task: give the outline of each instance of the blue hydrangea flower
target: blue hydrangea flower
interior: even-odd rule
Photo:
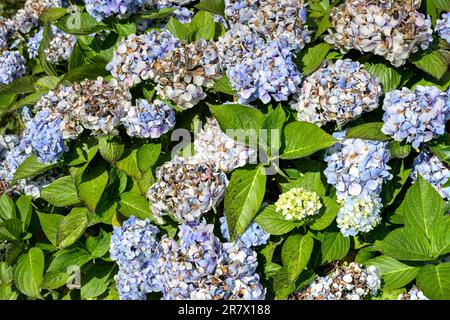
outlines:
[[[447,41],[450,45],[450,12],[448,12],[442,14],[441,19],[437,19],[436,22],[435,32],[443,39]]]
[[[129,136],[144,138],[158,138],[172,129],[175,125],[175,113],[174,109],[163,102],[159,100],[156,100],[151,103],[144,99],[136,99],[136,105],[128,105],[124,110],[125,116],[121,119],[122,123],[126,129]]]
[[[344,236],[354,236],[360,233],[365,233],[370,231],[381,222],[380,212],[382,208],[381,197],[367,195],[365,198],[349,196],[345,198],[343,207],[339,211],[336,220],[338,226],[341,232]]]
[[[9,45],[10,39],[11,34],[13,31],[10,20],[6,19],[1,16],[0,17],[0,51],[8,49]]]
[[[273,99],[276,101],[286,101],[291,94],[297,91],[302,78],[302,76],[292,59],[291,53],[287,50],[287,44],[280,41],[271,41],[259,51],[246,53],[237,64],[228,68],[226,72],[232,86],[237,92],[239,103],[247,103],[259,99],[264,103],[268,103]]]
[[[387,148],[387,142],[383,142],[358,139],[345,139],[337,143],[328,151],[329,155],[324,158],[327,163],[327,167],[324,172],[328,182],[336,187],[338,199],[344,199],[348,196],[364,198],[370,195],[378,196],[381,191],[382,183],[393,178],[389,172],[390,168],[387,164],[390,156],[390,152]]]
[[[119,267],[119,271],[115,278],[121,300],[145,300],[147,293],[160,291],[161,287],[156,280],[155,270],[154,266],[157,260],[156,249],[159,243],[157,236],[159,230],[156,226],[152,225],[148,219],[140,220],[132,216],[123,223],[122,227],[115,227],[111,238],[110,249],[110,258],[117,263]]]
[[[31,148],[32,152],[37,155],[38,161],[45,163],[55,163],[60,159],[63,153],[68,151],[68,149],[65,145],[62,133],[60,127],[62,121],[58,118],[51,117],[50,113],[46,111],[39,111],[35,116],[35,117],[25,124],[25,129],[26,129],[22,138],[23,143]]]
[[[11,82],[15,79],[21,77],[25,74],[26,70],[25,64],[26,62],[25,58],[17,51],[3,51],[0,55],[0,84],[7,84]]]
[[[40,28],[38,32],[36,34],[29,38],[28,43],[28,55],[30,59],[33,59],[38,57],[40,44],[42,40],[43,36],[43,28]]]
[[[239,241],[241,241],[244,247],[248,248],[262,245],[266,244],[269,238],[270,238],[270,234],[266,233],[256,222],[252,222],[248,227],[244,233],[239,237]],[[230,242],[230,237],[229,230],[225,216],[220,217],[220,228],[222,235],[226,241]]]
[[[437,88],[433,86],[428,87],[420,86],[416,86],[411,92],[407,87],[400,90],[396,90],[386,93],[383,106],[384,111],[382,132],[393,137],[397,141],[401,141],[405,140],[415,148],[419,147],[421,143],[429,141],[436,137],[445,133],[445,124],[449,117],[450,101],[447,93],[442,92]]]
[[[130,87],[150,78],[154,61],[160,60],[162,58],[179,45],[179,41],[169,33],[165,31],[159,33],[153,29],[151,32],[138,36],[134,34],[124,39],[119,43],[117,48],[114,53],[113,58],[105,68],[110,71],[113,76],[126,86]]]
[[[410,173],[414,183],[417,179],[417,174],[419,174],[435,188],[441,195],[445,199],[450,199],[450,187],[444,187],[450,177],[450,170],[440,161],[438,157],[429,153],[423,150],[415,159],[413,165],[413,169]]]
[[[90,15],[98,21],[101,21],[106,18],[113,16],[120,18],[122,18],[128,15],[138,12],[145,2],[145,0],[84,0],[85,4],[86,10]]]

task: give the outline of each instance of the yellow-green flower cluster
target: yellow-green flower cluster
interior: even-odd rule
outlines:
[[[275,204],[277,213],[281,211],[286,220],[290,220],[294,219],[301,220],[307,217],[312,216],[318,214],[322,206],[319,196],[314,192],[308,191],[302,188],[293,188],[288,191],[280,195],[279,199]]]

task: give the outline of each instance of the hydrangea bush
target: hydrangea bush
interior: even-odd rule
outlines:
[[[450,8],[447,1],[393,0],[182,0],[86,0],[82,1],[28,0],[15,12],[0,17],[0,299],[176,300],[181,299],[231,300],[450,300],[450,219],[448,202],[450,198],[450,139],[447,123],[450,118]]]

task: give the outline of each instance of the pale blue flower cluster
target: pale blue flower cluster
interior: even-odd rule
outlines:
[[[39,111],[32,119],[25,124],[25,131],[21,141],[29,148],[31,148],[31,152],[37,156],[39,162],[46,163],[55,163],[60,159],[63,153],[68,151],[68,149],[65,145],[62,133],[60,127],[61,119],[54,117],[47,111]]]
[[[372,195],[368,195],[362,198],[350,196],[345,198],[343,207],[339,211],[336,220],[338,226],[343,236],[354,236],[360,233],[366,233],[370,231],[381,222],[381,218],[380,214],[382,207],[381,198]]]
[[[290,95],[296,92],[301,81],[302,76],[295,64],[287,43],[280,41],[271,41],[258,50],[249,52],[243,55],[241,60],[234,65],[229,65],[226,73],[232,86],[237,92],[239,103],[245,104],[258,99],[264,103],[268,103],[273,99],[276,101],[286,101]]]
[[[336,143],[329,152],[330,154],[324,159],[327,163],[327,167],[324,172],[328,182],[336,187],[338,199],[342,200],[349,196],[364,198],[368,195],[379,195],[383,182],[389,180],[393,177],[389,172],[390,168],[387,164],[390,156],[390,152],[387,148],[387,142],[357,139],[345,139],[340,142]]]
[[[263,299],[266,291],[259,282],[259,277],[256,273],[257,261],[256,253],[250,249],[243,247],[241,242],[223,243],[213,234],[214,225],[204,222],[195,222],[181,225],[178,234],[179,241],[164,235],[161,240],[157,239],[158,228],[150,224],[148,220],[144,221],[132,217],[120,228],[115,228],[111,241],[111,258],[118,263],[120,270],[116,277],[116,281],[121,299],[145,299],[148,292],[161,292],[163,300],[198,299],[216,300],[221,299]]]
[[[0,16],[0,51],[1,51],[8,48],[10,40],[12,29],[10,21]]]
[[[45,55],[47,60],[53,63],[57,63],[68,60],[72,53],[73,47],[75,46],[76,40],[75,36],[70,35],[65,33],[56,27],[52,25],[52,29],[53,37],[45,51]],[[41,28],[36,34],[28,39],[28,55],[31,60],[38,57],[40,45],[42,40],[43,34],[43,28]]]
[[[17,51],[3,51],[0,55],[0,84],[7,84],[11,82],[17,78],[21,77],[25,74],[26,70],[25,64],[26,62],[24,57]]]
[[[152,225],[148,219],[144,221],[132,216],[123,223],[122,227],[114,227],[114,231],[111,238],[110,249],[110,258],[117,263],[119,267],[119,271],[115,277],[119,294],[120,300],[145,300],[147,292],[148,293],[162,290],[158,284],[157,284],[153,267],[155,260],[155,252],[159,242],[157,238],[159,230],[156,226]]]
[[[165,31],[159,33],[153,29],[151,32],[137,36],[133,34],[121,41],[114,53],[113,59],[109,62],[106,68],[117,79],[125,85],[130,87],[150,78],[152,74],[153,63],[163,57],[168,53],[178,47],[179,41],[169,33]]]
[[[439,36],[450,44],[450,12],[446,13],[442,13],[441,19],[436,19],[436,24],[435,31]]]
[[[237,241],[242,242],[243,246],[247,248],[255,247],[260,246],[266,244],[271,234],[266,233],[256,222],[252,222],[248,227],[245,232],[241,235]],[[224,239],[229,242],[230,238],[229,229],[225,215],[220,218],[220,227],[221,233]]]
[[[84,0],[85,4],[86,10],[90,15],[98,21],[102,21],[102,20],[112,16],[120,18],[126,17],[128,15],[138,12],[139,10],[145,2],[145,0]]]
[[[450,186],[445,187],[446,184],[450,177],[450,170],[440,161],[438,157],[429,153],[423,150],[414,161],[413,165],[413,169],[410,173],[414,183],[417,179],[417,175],[419,174],[435,188],[441,195],[445,199],[450,199]]]
[[[412,144],[413,148],[418,148],[421,143],[429,141],[436,137],[445,133],[445,124],[450,116],[450,100],[447,93],[442,92],[437,88],[433,86],[427,87],[418,85],[412,91],[406,87],[401,90],[396,90],[386,93],[383,106],[384,111],[382,132],[392,137],[397,141],[405,141]]]
[[[124,110],[125,116],[121,119],[122,125],[126,128],[128,136],[144,138],[158,138],[172,129],[175,125],[175,113],[174,109],[163,102],[159,100],[156,100],[150,103],[150,102],[144,99],[136,99],[136,105],[128,105]]]
[[[343,204],[338,213],[337,224],[344,236],[355,235],[361,232],[367,232],[373,229],[381,220],[379,216],[382,206],[379,196],[383,183],[392,178],[392,176],[389,172],[390,168],[387,164],[390,156],[390,152],[387,148],[387,142],[383,142],[358,139],[346,139],[342,137],[344,133],[340,132],[333,135],[337,138],[342,140],[328,150],[328,156],[324,157],[328,165],[324,172],[328,182],[336,187],[336,192],[339,202]]]

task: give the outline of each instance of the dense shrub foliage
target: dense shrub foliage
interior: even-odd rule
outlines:
[[[0,9],[0,87],[0,299],[275,299],[308,300],[380,299],[405,300],[450,299],[450,220],[448,202],[450,195],[450,137],[445,127],[450,117],[450,2],[446,0],[200,0],[26,0],[15,9],[8,0]]]

